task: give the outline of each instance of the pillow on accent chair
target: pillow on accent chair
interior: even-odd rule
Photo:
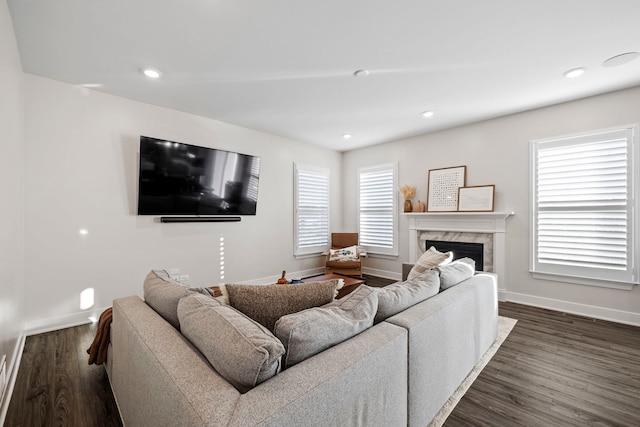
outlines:
[[[460,258],[444,266],[436,267],[435,270],[438,271],[440,278],[440,290],[445,290],[471,277],[475,274],[475,261],[470,258]]]
[[[285,346],[286,350],[284,361],[284,368],[292,366],[356,335],[372,326],[378,305],[377,296],[374,288],[362,285],[354,291],[341,299],[332,302],[321,307],[317,307],[284,316],[277,321],[275,327],[275,334]]]
[[[378,307],[374,323],[378,323],[404,310],[437,294],[440,289],[440,279],[438,271],[434,270],[428,270],[411,279],[403,282],[397,282],[381,288],[376,288],[378,299]]]
[[[181,299],[178,304],[178,315],[182,328],[181,332],[207,359],[218,373],[242,393],[246,392],[280,372],[282,357],[285,352],[283,344],[267,329],[230,306],[221,304],[215,299],[197,294],[193,294]]]
[[[292,313],[326,304],[334,300],[338,289],[342,288],[343,280],[337,279],[327,281],[309,282],[298,284],[274,285],[251,285],[229,284],[225,286],[230,305],[272,331],[277,320],[283,316]]]
[[[143,298],[148,305],[175,328],[181,330],[177,313],[177,308],[179,300],[190,292],[194,292],[209,296],[213,295],[205,289],[201,288],[191,288],[170,278],[169,272],[163,270],[152,270],[146,277],[143,286]]]
[[[428,250],[423,253],[414,265],[408,275],[408,279],[411,279],[427,270],[440,266],[448,264],[453,259],[453,252],[448,252],[444,253],[437,251],[435,247],[431,246]]]
[[[351,246],[339,249],[331,249],[330,252],[329,261],[359,261],[358,249],[356,245]]]

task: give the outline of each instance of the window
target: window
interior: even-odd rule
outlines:
[[[294,231],[295,247],[294,252],[295,256],[317,254],[329,248],[329,169],[309,165],[295,164],[294,169],[294,195],[295,199],[294,206],[295,227]]]
[[[364,247],[369,254],[398,255],[397,230],[397,208],[395,190],[397,186],[397,165],[393,163],[359,169],[358,174],[358,224],[360,245]]]
[[[249,200],[257,202],[258,198],[259,179],[260,169],[260,157],[252,157],[251,160],[250,171],[250,175],[248,184],[246,192],[246,196]]]
[[[532,248],[531,270],[535,277],[578,283],[629,289],[638,281],[637,263],[638,243],[638,153],[638,126],[552,139],[531,141],[533,211],[531,216]]]

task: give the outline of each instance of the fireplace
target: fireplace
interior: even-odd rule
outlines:
[[[439,240],[437,241],[480,243],[483,247],[483,263],[476,262],[476,269],[497,274],[498,285],[500,294],[500,281],[505,279],[506,244],[505,239],[507,218],[515,214],[511,212],[427,212],[425,213],[411,213],[405,214],[409,221],[409,262],[415,262],[427,248],[426,241]]]
[[[484,271],[484,245],[481,243],[461,242],[437,240],[425,240],[425,251],[432,246],[440,252],[447,252],[451,251],[453,254],[453,260],[466,257],[474,260],[476,267],[476,271]]]

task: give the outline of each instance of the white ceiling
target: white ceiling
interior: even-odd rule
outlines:
[[[616,67],[603,67],[605,59],[627,52],[640,52],[640,0],[268,0],[8,0],[24,71],[75,85],[101,84],[97,90],[339,150],[347,150],[633,86],[640,85],[640,58]],[[162,70],[162,78],[152,81],[140,74],[140,69],[147,66]],[[586,73],[575,79],[563,78],[563,72],[576,67],[586,67]],[[358,68],[370,71],[368,77],[353,77]],[[432,109],[434,116],[427,120],[420,113]]]

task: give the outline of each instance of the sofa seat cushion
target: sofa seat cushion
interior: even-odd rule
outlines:
[[[471,277],[475,274],[475,261],[470,258],[460,258],[444,266],[434,268],[439,273],[440,279],[440,290],[445,290]]]
[[[177,308],[179,300],[190,293],[196,292],[205,295],[211,295],[211,293],[205,289],[201,288],[191,288],[172,279],[167,271],[163,270],[153,270],[148,273],[145,279],[143,286],[143,293],[145,302],[155,311],[174,327],[180,331],[180,325],[177,313]]]
[[[428,270],[411,279],[403,282],[397,282],[381,288],[376,288],[378,299],[378,307],[375,319],[376,324],[408,308],[437,294],[440,289],[440,278],[437,270]]]
[[[283,316],[292,313],[326,304],[332,301],[343,284],[341,279],[316,282],[309,282],[298,284],[276,285],[243,285],[229,284],[225,286],[230,305],[264,326],[272,332],[276,321]]]
[[[181,299],[177,309],[183,335],[200,350],[217,372],[242,393],[276,375],[281,369],[281,361],[285,351],[283,344],[267,329],[230,306],[221,304],[213,298],[198,294],[192,294]]]
[[[453,259],[453,252],[447,252],[445,253],[437,251],[435,247],[431,246],[428,250],[424,252],[416,262],[409,272],[408,279],[411,279],[427,270],[431,269],[435,267],[448,264]]]
[[[275,327],[275,334],[285,346],[286,352],[284,363],[284,368],[292,366],[304,360],[352,337],[372,326],[378,303],[375,289],[363,285],[342,299],[336,300],[321,307],[317,307],[284,316],[277,321]]]

